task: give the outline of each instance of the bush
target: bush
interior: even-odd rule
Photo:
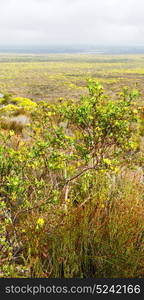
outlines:
[[[135,277],[142,276],[143,270],[143,215],[142,184],[134,177],[126,181],[126,173],[123,168],[130,174],[130,168],[138,166],[137,156],[139,152],[139,118],[135,100],[138,94],[135,90],[129,92],[125,87],[118,101],[114,102],[105,95],[101,85],[89,79],[88,85],[89,95],[82,97],[80,102],[64,101],[56,105],[50,105],[44,102],[39,103],[32,112],[30,134],[29,138],[25,141],[11,130],[6,133],[1,130],[0,145],[1,203],[1,262],[2,276],[11,277],[113,277]]]

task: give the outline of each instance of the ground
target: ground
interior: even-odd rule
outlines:
[[[137,89],[141,91],[141,101],[144,101],[144,88],[143,84],[144,68],[144,55],[106,55],[97,55],[93,54],[89,55],[81,54],[66,55],[62,54],[52,55],[53,54],[45,55],[8,55],[0,54],[0,93],[10,93],[14,96],[26,97],[35,101],[44,100],[51,102],[54,102],[61,97],[69,98],[71,99],[80,98],[81,94],[86,92],[87,78],[94,78],[103,84],[108,93],[112,97],[116,97],[116,94],[120,91],[123,86],[137,87]]]

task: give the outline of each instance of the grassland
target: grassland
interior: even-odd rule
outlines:
[[[18,97],[19,96],[26,97],[37,101],[41,100],[54,101],[61,97],[72,98],[78,98],[85,92],[86,82],[87,78],[93,78],[101,82],[106,90],[113,96],[120,91],[123,86],[128,86],[132,87],[136,86],[141,93],[142,99],[144,94],[143,80],[144,72],[144,55],[139,55],[103,56],[91,54],[91,55],[80,54],[68,55],[30,55],[4,55],[0,54],[0,92],[8,92]]]
[[[62,278],[79,277],[83,278],[90,277],[144,277],[144,121],[144,55],[89,55],[83,54],[63,55],[28,55],[0,54],[0,92],[3,96],[0,100],[0,229],[0,277],[53,277]]]

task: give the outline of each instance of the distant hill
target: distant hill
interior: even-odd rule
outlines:
[[[30,54],[50,54],[48,53],[55,54],[66,54],[64,53],[71,54],[75,53],[92,54],[143,54],[144,52],[144,46],[117,46],[108,46],[110,47],[102,46],[100,47],[83,45],[81,46],[73,46],[75,45],[69,46],[61,46],[57,45],[55,46],[43,46],[45,47],[36,46],[26,47],[28,46],[18,47],[0,47],[0,53],[11,53]]]

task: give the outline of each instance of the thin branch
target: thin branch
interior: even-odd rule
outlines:
[[[92,167],[88,167],[84,169],[80,172],[69,179],[67,180],[65,184],[67,185],[68,183],[74,180],[80,176],[84,173],[90,170],[98,170],[98,166],[97,168],[96,165]]]
[[[23,213],[27,213],[35,209],[37,209],[46,204],[49,203],[50,198],[51,200],[51,195],[47,200],[47,201],[41,204],[34,206],[30,208],[24,209],[18,212],[17,213],[14,218],[13,221],[13,225],[19,215]],[[83,170],[74,176],[69,179],[64,183],[64,187],[68,186],[69,183],[79,177],[84,173],[90,170],[98,170],[98,166],[96,165],[92,167],[89,167],[83,169]],[[67,199],[69,187],[68,190],[66,188],[66,192],[65,199],[66,197],[65,201]],[[52,192],[52,189],[51,190]]]

